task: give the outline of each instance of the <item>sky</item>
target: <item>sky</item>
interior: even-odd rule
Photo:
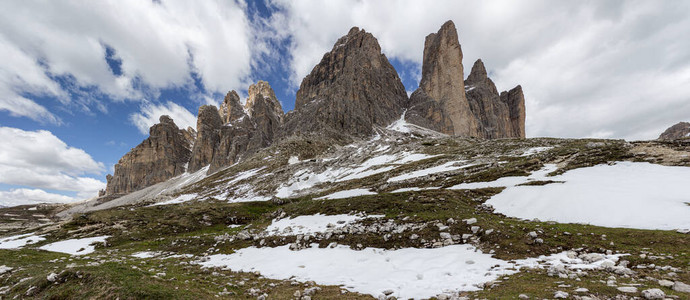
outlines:
[[[227,92],[234,89],[245,99],[249,85],[259,80],[268,80],[286,112],[293,109],[298,85],[336,41],[355,25],[372,33],[399,74],[409,94],[416,89],[420,79],[424,37],[437,31],[446,20],[453,20],[457,27],[467,76],[473,62],[480,57],[500,91],[522,85],[526,100],[526,129],[528,137],[609,138],[633,140],[654,139],[667,127],[690,117],[690,1],[595,1],[539,0],[438,1],[392,0],[368,1],[336,0],[323,1],[279,0],[236,1],[133,0],[75,1],[8,0],[0,2],[0,205],[75,201],[95,196],[120,157],[147,137],[149,129],[163,113],[171,116],[179,127],[195,126],[197,108],[204,104],[219,104]]]

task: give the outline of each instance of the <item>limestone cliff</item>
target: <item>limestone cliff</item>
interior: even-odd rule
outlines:
[[[352,136],[362,137],[372,135],[374,126],[386,126],[395,120],[400,118],[407,101],[406,91],[397,73],[381,50],[379,43],[370,33],[355,27],[336,42],[331,51],[325,54],[321,60],[303,80],[296,95],[295,110],[286,115],[282,136],[313,133],[335,138],[346,138]]]
[[[191,141],[186,138],[184,130],[180,130],[169,116],[160,116],[159,123],[150,127],[150,136],[137,146],[124,155],[114,167],[114,174],[107,177],[106,195],[125,194],[169,179],[185,172],[185,166],[189,160],[191,152],[190,147]]]

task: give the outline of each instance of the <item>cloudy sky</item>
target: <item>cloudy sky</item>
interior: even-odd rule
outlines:
[[[56,1],[8,0],[0,2],[0,206],[24,203],[73,201],[93,196],[105,185],[105,178],[120,157],[143,140],[161,114],[171,115],[179,127],[194,126],[197,107],[203,104],[217,104],[230,89],[245,95],[248,85],[258,80],[268,80],[286,111],[292,110],[299,82],[347,30],[354,25],[373,33],[400,75],[408,92],[416,89],[420,75],[424,37],[450,19],[456,23],[467,69],[481,57],[500,91],[522,84],[527,101],[527,136],[623,138],[631,140],[656,138],[661,131],[679,121],[690,120],[690,1],[530,1],[351,1],[345,0],[311,1],[274,0],[258,1],[200,1],[168,0]]]

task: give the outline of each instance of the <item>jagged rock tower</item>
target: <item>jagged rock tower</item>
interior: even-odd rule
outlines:
[[[456,29],[453,21],[447,21],[438,31],[427,36],[425,42],[421,81],[418,88],[411,96],[405,118],[409,122],[450,135],[488,138],[525,137],[524,123],[525,117],[524,97],[520,86],[499,95],[495,86],[488,77],[482,61],[478,60],[473,67],[472,71],[466,82],[464,82],[464,69],[462,63],[463,56]]]

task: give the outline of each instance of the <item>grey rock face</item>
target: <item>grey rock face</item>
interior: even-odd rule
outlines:
[[[685,139],[690,139],[690,123],[686,122],[680,122],[665,130],[658,138],[660,140],[668,140],[666,141]]]
[[[246,110],[257,129],[264,139],[264,146],[270,145],[278,134],[283,122],[283,110],[281,104],[277,99],[273,90],[266,81],[260,81],[249,87],[249,97],[245,105]]]
[[[368,136],[372,134],[374,126],[387,126],[400,117],[407,101],[406,91],[395,70],[383,54],[377,40],[369,33],[354,27],[336,42],[332,50],[324,55],[321,61],[302,82],[296,96],[295,110],[286,115],[283,136],[314,133],[336,138],[347,136]]]
[[[252,154],[260,149],[271,145],[282,124],[283,110],[273,91],[267,82],[261,81],[249,87],[249,97],[244,107],[240,103],[239,96],[232,90],[225,98],[219,113],[214,106],[207,105],[200,108],[197,123],[197,137],[192,153],[192,158],[189,164],[189,171],[194,172],[208,165],[210,174],[224,167],[234,164],[243,157]]]
[[[462,53],[454,23],[448,20],[438,31],[427,36],[425,42],[421,81],[418,89],[425,93],[416,92],[411,96],[408,112],[409,118],[405,115],[409,122],[422,126],[428,125],[429,117],[435,125],[432,129],[438,129],[445,134],[461,136],[480,136],[478,123],[471,111],[464,90],[464,72],[462,62]]]
[[[225,97],[223,102],[220,107],[219,112],[223,124],[230,123],[247,116],[243,107],[240,101],[239,96],[236,91],[232,90]]]
[[[213,159],[216,146],[220,143],[221,135],[221,129],[223,126],[223,122],[216,107],[212,105],[204,105],[199,108],[197,123],[197,138],[192,150],[192,155],[188,167],[188,172],[194,172],[210,164]]]
[[[470,107],[476,119],[478,120],[480,129],[480,137],[489,139],[500,138],[516,138],[525,137],[524,128],[524,96],[522,96],[521,87],[511,99],[509,91],[505,99],[501,98],[494,83],[488,76],[484,65],[481,60],[477,60],[473,65],[472,70],[465,83],[465,90]]]
[[[411,96],[408,110],[405,117],[408,122],[450,135],[488,138],[525,137],[524,125],[525,117],[524,97],[520,85],[502,96],[498,94],[495,84],[489,78],[482,60],[476,61],[467,80],[463,81],[462,53],[454,24],[448,20],[437,33],[427,36],[425,43],[422,77],[419,87]]]
[[[186,139],[184,130],[180,130],[169,116],[160,116],[159,123],[151,127],[149,137],[121,158],[114,168],[114,175],[107,175],[107,184],[105,195],[124,194],[161,182],[181,174],[185,172],[185,165],[189,160],[191,152],[189,148],[192,141]]]
[[[506,92],[502,92],[500,96],[501,101],[507,104],[509,111],[509,117],[511,124],[512,134],[509,136],[516,137],[525,137],[525,121],[526,117],[525,104],[525,100],[522,88],[519,84],[518,86]]]

